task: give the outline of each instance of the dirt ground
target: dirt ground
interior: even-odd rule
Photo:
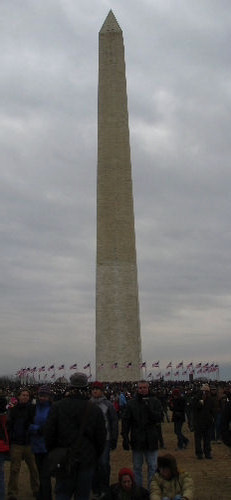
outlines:
[[[166,450],[159,450],[159,455],[166,453],[171,453],[177,458],[177,462],[180,469],[189,471],[194,479],[195,489],[195,493],[194,500],[231,500],[231,450],[227,448],[224,444],[216,444],[212,445],[212,460],[198,460],[195,456],[193,442],[193,434],[188,429],[186,423],[184,426],[184,434],[189,438],[190,442],[188,449],[180,451],[175,451],[176,445],[176,436],[174,435],[172,423],[164,423],[162,427]],[[123,451],[120,438],[116,451],[111,452],[111,483],[116,482],[118,471],[121,467],[132,467],[132,456],[130,451]],[[19,486],[20,490],[18,500],[32,500],[32,496],[29,483],[29,477],[26,465],[23,463],[20,475],[20,479]],[[6,463],[5,468],[6,476],[6,480],[8,479],[9,469],[9,463]],[[145,481],[146,479],[146,468],[144,467]]]

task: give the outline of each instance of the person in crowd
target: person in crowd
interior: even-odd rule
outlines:
[[[106,442],[103,452],[98,460],[92,484],[93,496],[97,498],[101,497],[107,490],[109,486],[110,480],[110,450],[114,450],[117,446],[118,434],[118,419],[116,411],[112,403],[105,397],[104,392],[104,387],[102,383],[96,380],[92,385],[91,395],[92,394],[90,401],[94,404],[98,406],[101,410],[103,414],[107,431]]]
[[[55,491],[56,495],[56,500],[69,500],[74,495],[75,499],[88,500],[90,495],[94,471],[98,460],[104,450],[106,442],[106,431],[105,422],[102,410],[96,404],[92,404],[87,398],[88,382],[87,376],[83,373],[77,372],[70,377],[70,383],[69,396],[57,402],[53,403],[45,427],[45,442],[48,451],[53,450],[58,447],[67,448],[72,451],[72,457],[75,458],[75,465],[70,469],[64,470],[62,474],[57,475]]]
[[[211,441],[215,444],[221,444],[222,442],[221,429],[221,425],[222,413],[224,409],[226,402],[227,397],[224,391],[224,388],[220,383],[217,388],[213,386],[211,387],[210,388],[210,392],[211,396],[214,400],[215,413],[214,418],[214,422],[212,426],[211,433]]]
[[[231,449],[231,399],[228,399],[223,409],[221,417],[221,435],[223,443]]]
[[[52,398],[52,392],[48,386],[42,385],[44,386],[39,387],[34,419],[32,423],[29,428],[31,447],[34,454],[39,475],[40,485],[38,496],[38,500],[52,500],[52,496],[51,479],[49,475],[46,470],[46,464],[47,450],[45,445],[44,432],[44,427],[50,411]]]
[[[142,486],[142,471],[144,456],[147,463],[148,469],[148,485],[150,485],[151,478],[155,472],[157,464],[159,431],[158,426],[161,421],[161,414],[162,408],[159,400],[149,394],[149,385],[147,381],[141,380],[138,384],[137,393],[134,399],[129,400],[122,418],[122,428],[123,446],[124,450],[129,450],[131,444],[133,459],[133,468],[135,479],[137,486]]]
[[[194,488],[193,481],[191,476],[188,472],[180,471],[178,469],[176,460],[174,456],[170,454],[166,454],[158,457],[158,468],[151,482],[150,489],[150,500],[193,500]]]
[[[193,427],[193,414],[192,410],[194,395],[193,390],[191,387],[187,389],[185,389],[185,413],[188,425],[190,432],[193,432],[194,428]]]
[[[6,454],[8,454],[9,450],[9,442],[7,430],[6,425],[6,412],[7,400],[2,389],[0,389],[0,500],[4,500],[5,498],[5,484],[4,463]]]
[[[215,414],[214,405],[213,401],[210,395],[210,388],[208,384],[203,384],[201,388],[197,394],[194,399],[193,406],[193,418],[194,432],[195,452],[198,459],[203,459],[203,452],[206,459],[211,459],[211,427],[213,423]]]
[[[9,410],[7,417],[7,427],[9,436],[10,448],[10,472],[8,486],[8,500],[16,500],[18,496],[18,482],[22,459],[25,460],[29,470],[30,476],[30,483],[34,498],[37,498],[39,487],[39,478],[34,455],[31,449],[30,442],[29,429],[30,425],[33,421],[35,408],[30,402],[30,393],[28,389],[22,388],[17,395],[18,403]]]
[[[189,443],[189,439],[185,437],[182,431],[182,427],[184,422],[185,422],[185,400],[180,391],[178,388],[175,388],[172,393],[173,398],[171,402],[172,418],[173,423],[174,421],[174,433],[176,434],[177,438],[177,449],[175,450],[182,450],[183,448],[186,449]]]
[[[119,404],[120,418],[122,418],[122,416],[127,404],[127,400],[125,395],[124,392],[125,391],[120,391],[119,398]]]
[[[131,469],[125,467],[120,469],[118,475],[118,482],[111,485],[108,491],[104,497],[104,500],[149,500],[149,494],[148,490],[142,487],[136,485],[133,472]]]
[[[168,413],[168,400],[167,395],[164,391],[160,390],[157,392],[157,396],[160,401],[162,406],[163,416],[162,421],[164,422],[165,417],[168,424],[170,421]]]

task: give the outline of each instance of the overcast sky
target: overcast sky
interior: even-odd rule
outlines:
[[[112,9],[123,31],[125,48],[136,233],[141,327],[143,360],[149,365],[159,359],[163,373],[167,362],[214,362],[219,364],[222,378],[231,378],[231,250],[231,166],[231,126],[231,17],[230,0],[98,0],[2,0],[0,39],[1,51],[0,94],[1,98],[0,117],[1,121],[0,204],[1,299],[0,304],[0,373],[9,374],[25,366],[57,365],[77,363],[80,371],[89,360],[94,367],[95,345],[96,178],[97,150],[98,33],[108,13]]]

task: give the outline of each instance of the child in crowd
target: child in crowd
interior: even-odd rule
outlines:
[[[193,500],[193,482],[192,478],[189,473],[178,470],[176,461],[175,457],[170,454],[166,454],[166,455],[158,457],[158,468],[151,482],[150,489],[150,500]]]

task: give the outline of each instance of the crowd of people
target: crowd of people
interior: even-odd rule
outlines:
[[[179,470],[174,456],[167,454],[158,456],[158,448],[165,448],[162,426],[164,420],[173,422],[176,439],[176,451],[188,447],[189,441],[182,431],[185,420],[194,436],[195,457],[199,459],[212,460],[212,444],[222,442],[231,447],[231,384],[218,382],[207,383],[197,382],[168,383],[161,381],[152,384],[142,380],[136,383],[104,383],[97,381],[89,384],[86,374],[77,372],[70,377],[70,383],[64,386],[59,384],[21,387],[5,386],[0,389],[0,500],[19,500],[19,477],[22,460],[27,464],[33,497],[39,500],[52,500],[52,482],[50,478],[55,477],[55,500],[67,500],[73,498],[77,500],[99,499],[112,500],[141,499],[146,500],[181,499],[192,500],[194,487],[192,478],[188,472]],[[118,471],[118,483],[110,485],[110,454],[118,445],[119,428],[121,433],[123,450],[132,453],[133,470],[124,467]],[[4,478],[4,461],[10,459],[10,473],[7,487]],[[143,468],[144,461],[147,465],[147,488],[144,487]]]

